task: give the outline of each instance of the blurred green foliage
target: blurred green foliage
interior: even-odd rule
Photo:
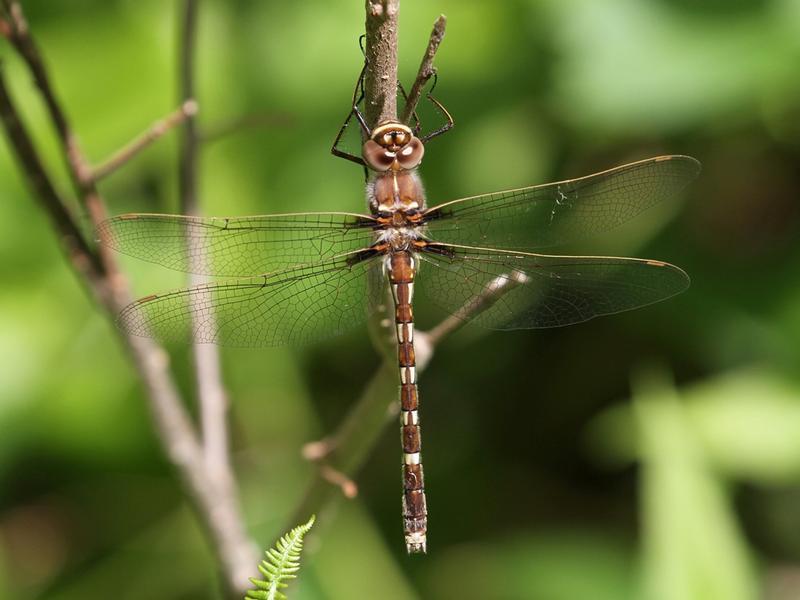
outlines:
[[[430,144],[423,169],[430,202],[578,175],[660,153],[691,153],[706,167],[699,181],[685,195],[586,247],[592,251],[649,256],[677,263],[691,274],[694,286],[682,297],[642,310],[562,330],[492,334],[467,328],[442,346],[421,382],[430,511],[429,556],[406,558],[400,533],[399,449],[394,431],[384,436],[359,480],[361,495],[307,541],[307,562],[290,598],[418,598],[731,600],[800,598],[800,246],[800,4],[794,0],[509,0],[502,2],[402,0],[400,42],[402,80],[413,77],[435,16],[448,14],[448,32],[437,59],[440,97],[458,122],[454,131]],[[212,557],[158,448],[138,383],[112,333],[65,264],[46,220],[22,183],[5,143],[0,148],[0,598],[108,598],[216,598]],[[198,66],[201,124],[207,128],[246,113],[289,114],[291,119],[269,127],[248,129],[210,144],[203,150],[202,203],[206,214],[232,215],[301,210],[364,210],[361,170],[327,152],[344,115],[361,60],[357,39],[363,28],[363,1],[260,1],[202,2]],[[232,398],[235,457],[250,528],[265,548],[281,530],[313,471],[299,456],[300,445],[333,430],[379,362],[364,330],[305,349],[225,350],[225,374]],[[99,160],[176,104],[176,3],[153,0],[27,0],[23,5],[88,155]],[[169,136],[101,185],[112,212],[176,210],[175,139]],[[65,193],[70,189],[44,109],[19,59],[3,44],[0,53],[15,96]],[[123,262],[142,295],[181,284],[180,276],[134,260]],[[172,359],[187,397],[193,396],[187,352],[176,347]],[[430,324],[441,315],[420,306]]]

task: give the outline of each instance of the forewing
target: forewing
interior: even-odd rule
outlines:
[[[374,237],[372,230],[374,220],[369,216],[347,213],[298,213],[292,214],[226,218],[214,218],[153,214],[130,214],[113,217],[100,224],[97,232],[99,240],[117,251],[179,271],[226,277],[243,277],[273,272],[286,268],[321,261],[370,245]]]
[[[368,280],[382,277],[380,257],[374,256],[358,260],[355,254],[260,277],[245,278],[223,283],[207,284],[163,294],[145,297],[126,307],[119,316],[118,325],[132,335],[153,337],[165,342],[185,342],[212,343],[229,346],[252,347],[305,343],[337,334],[361,322],[385,295],[385,288]]]
[[[433,241],[455,244],[524,249],[544,248],[609,230],[629,220],[648,208],[678,193],[700,173],[700,162],[688,156],[674,155],[657,157],[625,165],[581,178],[460,199],[430,208],[425,214],[429,235]]]
[[[435,304],[459,317],[491,329],[522,329],[558,327],[586,321],[598,316],[612,314],[648,305],[668,298],[685,290],[689,284],[689,278],[679,267],[663,262],[627,258],[579,256],[554,256],[449,246],[439,246],[436,253],[426,252],[419,254],[424,261],[418,279],[418,287]]]

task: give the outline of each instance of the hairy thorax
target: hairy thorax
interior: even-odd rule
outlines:
[[[390,171],[374,174],[367,185],[367,197],[370,209],[373,215],[380,217],[388,216],[397,212],[412,214],[425,209],[425,194],[420,178],[415,170],[401,170],[399,171]]]
[[[422,212],[425,207],[424,191],[419,177],[414,170],[381,172],[372,177],[367,186],[367,196],[372,214],[377,217],[382,226],[379,232],[379,241],[386,243],[393,252],[411,250],[414,242],[421,236],[420,223]]]

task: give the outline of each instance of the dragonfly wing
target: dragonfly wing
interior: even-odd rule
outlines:
[[[443,245],[431,245],[436,252],[423,252],[419,255],[425,262],[418,278],[418,287],[436,304],[451,313],[491,329],[525,329],[558,327],[586,321],[595,317],[634,309],[666,299],[687,289],[690,279],[680,268],[664,262],[627,258],[579,256],[556,256]]]
[[[179,271],[226,277],[243,277],[272,272],[299,265],[313,263],[370,245],[374,238],[372,217],[348,213],[297,213],[292,214],[226,218],[215,218],[154,214],[130,214],[113,217],[100,224],[97,233],[100,241],[123,253]]]
[[[543,248],[609,230],[631,219],[648,208],[678,193],[700,173],[700,162],[688,156],[673,155],[656,157],[618,167],[581,178],[460,199],[430,208],[425,215],[430,237],[437,242],[505,248]]]
[[[372,255],[359,260],[359,252],[345,256],[268,275],[203,285],[140,299],[124,309],[118,319],[119,327],[131,334],[156,338],[164,342],[194,342],[244,347],[255,347],[305,343],[337,334],[361,322],[385,296],[385,285],[375,284],[382,276],[380,257]]]

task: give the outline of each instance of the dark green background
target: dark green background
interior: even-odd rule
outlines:
[[[665,153],[691,154],[705,165],[701,177],[684,195],[589,245],[589,251],[664,259],[682,266],[694,280],[687,294],[656,306],[557,331],[490,333],[468,328],[443,343],[421,381],[430,524],[428,557],[405,557],[400,526],[399,443],[394,427],[385,433],[358,480],[361,493],[309,540],[305,565],[290,598],[414,598],[730,600],[800,598],[800,245],[800,4],[795,0],[543,0],[537,1],[403,0],[400,32],[401,78],[410,83],[437,14],[448,15],[448,32],[437,59],[438,95],[456,118],[456,129],[429,145],[423,169],[430,202],[591,173],[620,163]],[[111,330],[65,264],[46,219],[28,193],[4,143],[0,148],[0,597],[12,599],[215,598],[216,577],[207,547],[157,446],[140,387]],[[202,207],[206,214],[233,215],[312,210],[364,210],[361,173],[357,167],[328,155],[362,61],[357,42],[364,23],[362,0],[218,1],[202,2],[198,61],[200,121],[206,128],[250,111],[292,115],[290,123],[245,131],[205,147],[202,158]],[[303,444],[333,431],[379,363],[364,328],[306,349],[224,350],[225,375],[232,399],[235,455],[249,526],[264,547],[274,541],[313,472],[298,454]],[[156,0],[30,0],[24,3],[61,95],[89,157],[99,160],[176,104],[176,3]],[[111,212],[176,210],[176,139],[169,136],[101,185]],[[17,57],[3,43],[2,54],[14,94],[65,191],[70,190],[43,107]],[[123,260],[141,295],[181,285],[181,277],[149,264]],[[176,350],[173,361],[188,398],[193,395],[186,351]],[[421,306],[423,328],[438,317]]]

